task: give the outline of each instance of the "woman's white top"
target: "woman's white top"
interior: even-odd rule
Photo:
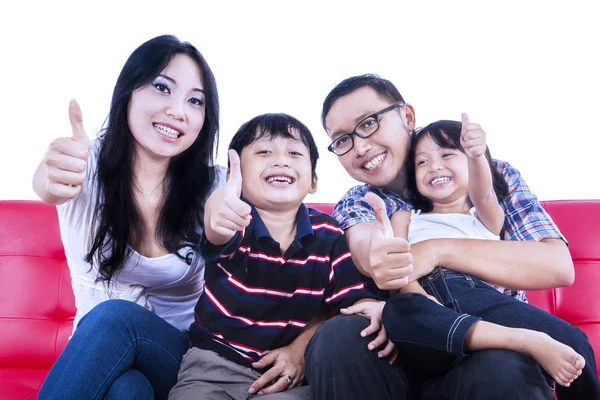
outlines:
[[[103,281],[95,282],[99,272],[84,260],[92,240],[90,230],[95,217],[98,224],[98,219],[95,215],[97,186],[95,179],[95,173],[99,148],[98,143],[94,142],[89,156],[86,180],[81,193],[75,198],[57,206],[61,236],[71,277],[77,311],[75,317],[73,330],[75,330],[80,319],[95,306],[101,302],[110,299],[122,299],[132,301],[152,311],[179,329],[188,329],[193,319],[193,310],[204,288],[204,259],[188,245],[179,250],[180,256],[173,253],[154,258],[148,258],[131,249],[132,254],[126,261],[123,269],[114,275],[109,288]],[[216,184],[213,190],[225,182],[224,168],[218,168]]]
[[[433,213],[421,214],[420,210],[417,211],[411,210],[411,218],[408,235],[408,240],[411,244],[430,239],[445,238],[464,238],[473,239],[500,240],[499,236],[492,233],[475,217],[476,209],[472,207],[469,214],[450,213],[444,214]],[[501,292],[505,289],[492,284],[492,286]]]

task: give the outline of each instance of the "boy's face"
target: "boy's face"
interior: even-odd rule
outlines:
[[[317,185],[317,178],[312,179],[312,169],[309,151],[308,147],[300,140],[291,140],[280,136],[272,137],[267,133],[243,149],[240,155],[240,162],[243,180],[242,187],[242,196],[257,208],[267,210],[285,210],[289,208],[297,208],[307,195],[316,191]],[[291,132],[295,137],[299,137],[297,132],[293,130]]]
[[[338,157],[342,165],[353,179],[358,181],[399,192],[403,191],[404,181],[402,171],[410,140],[410,133],[415,127],[414,111],[410,105],[405,105],[382,115],[379,119],[379,128],[374,134],[364,139],[354,135],[354,147],[347,153]],[[394,104],[388,100],[381,98],[375,90],[367,86],[358,89],[336,100],[333,104],[326,118],[326,130],[331,141],[342,135],[352,132],[356,125],[367,116],[378,112]]]

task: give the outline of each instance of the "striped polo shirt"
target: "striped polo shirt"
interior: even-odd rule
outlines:
[[[251,222],[244,232],[239,232],[225,245],[216,247],[203,238],[201,246],[206,260],[205,275],[205,289],[195,308],[195,322],[190,325],[190,338],[194,346],[213,351],[237,363],[248,366],[272,350],[288,345],[294,340],[309,321],[322,308],[327,312],[350,306],[360,299],[375,297],[365,289],[364,278],[354,266],[343,231],[331,216],[301,204],[296,219],[296,232],[294,240],[283,255],[279,244],[272,237],[253,206],[251,213]]]

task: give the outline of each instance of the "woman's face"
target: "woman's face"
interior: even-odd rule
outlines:
[[[167,161],[172,157],[182,153],[192,145],[198,136],[204,122],[206,107],[206,101],[200,68],[189,56],[182,54],[176,54],[168,65],[151,83],[141,87],[133,92],[128,107],[128,121],[129,127],[135,140],[135,150],[138,157],[148,158],[154,161]]]

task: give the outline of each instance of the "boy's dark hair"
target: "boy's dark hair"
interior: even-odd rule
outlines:
[[[309,129],[301,122],[292,116],[282,113],[268,113],[253,118],[242,125],[232,139],[229,148],[235,150],[240,156],[243,149],[255,141],[269,134],[270,138],[281,137],[288,139],[298,139],[308,147],[312,170],[312,178],[316,177],[316,167],[319,156],[317,147],[313,137]],[[298,130],[299,138],[296,138],[292,132],[292,129]]]
[[[340,98],[356,90],[365,86],[371,87],[380,97],[394,103],[406,103],[394,84],[388,80],[382,78],[375,74],[362,74],[364,75],[355,76],[345,79],[334,87],[327,96],[323,103],[321,118],[322,125],[326,130],[326,118],[334,102]]]
[[[436,144],[442,148],[456,149],[464,153],[464,150],[460,142],[462,123],[458,121],[445,120],[441,120],[414,131],[412,135],[411,142],[405,166],[407,177],[406,191],[405,196],[413,205],[415,209],[419,209],[426,213],[432,211],[433,207],[431,200],[421,195],[417,190],[416,177],[415,154],[417,145],[426,137],[430,137]],[[509,188],[501,173],[497,169],[488,148],[485,153],[492,175],[492,181],[493,187],[499,202],[501,202],[509,196]]]

